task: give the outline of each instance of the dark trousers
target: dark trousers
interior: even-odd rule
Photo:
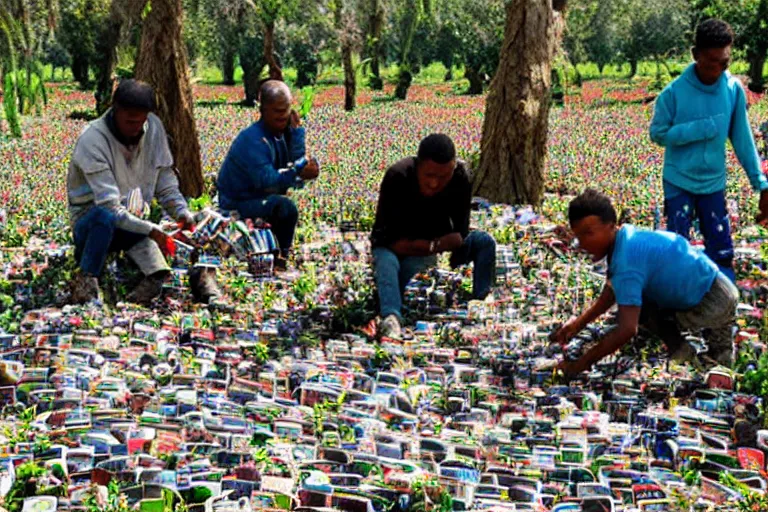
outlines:
[[[705,242],[705,252],[720,268],[723,273],[735,282],[735,274],[733,268],[733,262],[734,252],[729,217],[726,206],[725,191],[721,191],[704,195],[699,195],[680,190],[678,195],[665,200],[665,210],[667,221],[667,229],[690,240],[692,224],[695,215],[699,222],[699,227]]]

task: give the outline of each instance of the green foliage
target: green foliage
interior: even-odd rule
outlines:
[[[211,205],[211,199],[208,194],[204,194],[199,197],[191,199],[188,204],[189,208],[192,212],[198,212],[203,210]]]
[[[743,498],[736,503],[739,511],[747,512],[768,510],[768,495],[758,492],[736,479],[733,475],[725,471],[720,473],[720,483],[740,492]]]
[[[69,53],[73,76],[83,89],[90,86],[89,67],[99,59],[99,42],[103,28],[108,21],[110,4],[110,0],[60,0],[60,20],[55,40]]]
[[[20,512],[25,499],[37,495],[37,484],[36,480],[46,474],[46,470],[42,467],[33,462],[27,462],[18,466],[15,470],[16,475],[15,480],[9,492],[5,497],[5,506],[8,512]]]
[[[299,116],[302,118],[306,118],[312,108],[315,96],[315,91],[314,87],[307,86],[302,88],[302,98],[301,105],[299,111]]]

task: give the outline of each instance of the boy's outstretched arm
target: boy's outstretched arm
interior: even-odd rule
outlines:
[[[619,306],[619,322],[617,327],[609,332],[602,340],[585,354],[578,360],[574,362],[568,362],[564,361],[558,366],[566,375],[575,375],[588,369],[596,362],[620,349],[629,342],[637,334],[641,307],[637,306]]]
[[[660,95],[655,104],[654,113],[650,127],[650,137],[652,141],[661,146],[681,146],[714,138],[718,132],[714,119],[710,117],[699,119],[684,123],[674,124],[674,101],[668,89]]]
[[[592,322],[607,312],[615,303],[615,296],[609,282],[604,287],[599,297],[580,315],[567,321],[553,336],[553,340],[561,344],[565,344],[585,328]]]

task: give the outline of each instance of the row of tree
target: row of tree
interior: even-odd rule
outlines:
[[[295,68],[297,87],[314,84],[323,65],[343,65],[347,110],[354,110],[358,76],[363,76],[367,87],[383,88],[382,67],[394,63],[398,69],[395,96],[405,99],[414,75],[425,65],[439,60],[447,67],[449,80],[455,65],[463,69],[471,94],[481,94],[498,67],[505,22],[506,0],[235,0],[182,0],[184,46],[193,70],[198,61],[214,62],[220,69],[225,84],[233,84],[238,63],[243,70],[244,104],[254,105],[258,86],[265,71],[271,78],[281,78],[284,65]],[[70,68],[74,79],[85,88],[95,87],[99,112],[108,105],[113,73],[132,74],[140,53],[141,26],[151,10],[151,2],[123,0],[0,0],[0,29],[8,35],[0,41],[4,79],[18,80],[21,69],[26,89],[18,101],[21,113],[40,95],[33,84],[39,62]],[[687,54],[697,21],[714,15],[732,22],[738,36],[736,46],[749,64],[750,88],[762,92],[764,81],[762,72],[768,49],[768,0],[571,0],[565,17],[566,27],[562,42],[562,54],[573,64],[595,62],[601,71],[610,63],[629,63],[632,76],[641,60],[655,60],[661,70],[668,58]],[[120,60],[125,67],[115,69]]]

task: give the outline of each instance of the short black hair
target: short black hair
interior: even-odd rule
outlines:
[[[123,108],[141,110],[151,112],[155,110],[156,106],[154,88],[145,82],[133,79],[122,79],[113,94],[113,105]]]
[[[712,18],[704,21],[699,24],[696,29],[695,40],[695,49],[702,50],[717,48],[724,48],[733,44],[734,38],[734,34],[730,25],[723,20]]]
[[[592,188],[588,188],[569,203],[568,214],[570,224],[572,225],[589,216],[597,216],[605,223],[617,223],[617,214],[609,198],[605,195]]]
[[[456,150],[453,142],[450,137],[444,134],[431,134],[422,140],[419,146],[417,156],[419,161],[429,160],[439,164],[445,164],[452,161],[456,158]]]

